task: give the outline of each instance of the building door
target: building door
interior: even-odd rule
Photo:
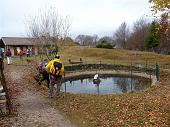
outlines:
[[[14,47],[14,55],[17,55],[17,49],[18,48]]]
[[[32,50],[32,54],[35,55],[35,47],[33,45]]]

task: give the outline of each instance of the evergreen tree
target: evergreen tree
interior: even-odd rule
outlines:
[[[157,33],[158,24],[154,21],[155,22],[152,22],[150,26],[149,31],[145,39],[145,48],[148,49],[153,49],[154,52],[154,48],[158,47],[160,43],[160,38],[158,34]]]

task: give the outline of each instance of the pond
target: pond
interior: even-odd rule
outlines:
[[[93,79],[92,75],[91,77],[79,77],[79,79],[76,79],[68,80],[63,83],[62,82],[61,91],[65,92],[74,93],[80,93],[97,94],[110,94],[114,93],[119,94],[125,93],[133,91],[142,91],[150,86],[150,84],[149,79],[148,79],[141,77],[132,77],[132,78],[127,76],[123,76],[119,77],[116,76],[112,77],[104,76],[100,77],[100,82],[98,83],[94,83]]]

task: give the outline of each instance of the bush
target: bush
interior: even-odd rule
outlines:
[[[59,47],[57,46],[55,46],[52,52],[52,53],[56,53],[57,54],[59,50]]]
[[[170,49],[167,53],[167,55],[170,55]]]
[[[103,48],[112,49],[113,47],[111,44],[111,43],[104,41],[101,42],[95,46],[98,48]]]

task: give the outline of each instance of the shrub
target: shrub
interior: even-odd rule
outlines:
[[[167,53],[167,55],[170,55],[170,49]]]
[[[103,48],[112,49],[114,47],[111,45],[112,44],[106,41],[101,41],[100,43],[95,46],[98,48]]]

